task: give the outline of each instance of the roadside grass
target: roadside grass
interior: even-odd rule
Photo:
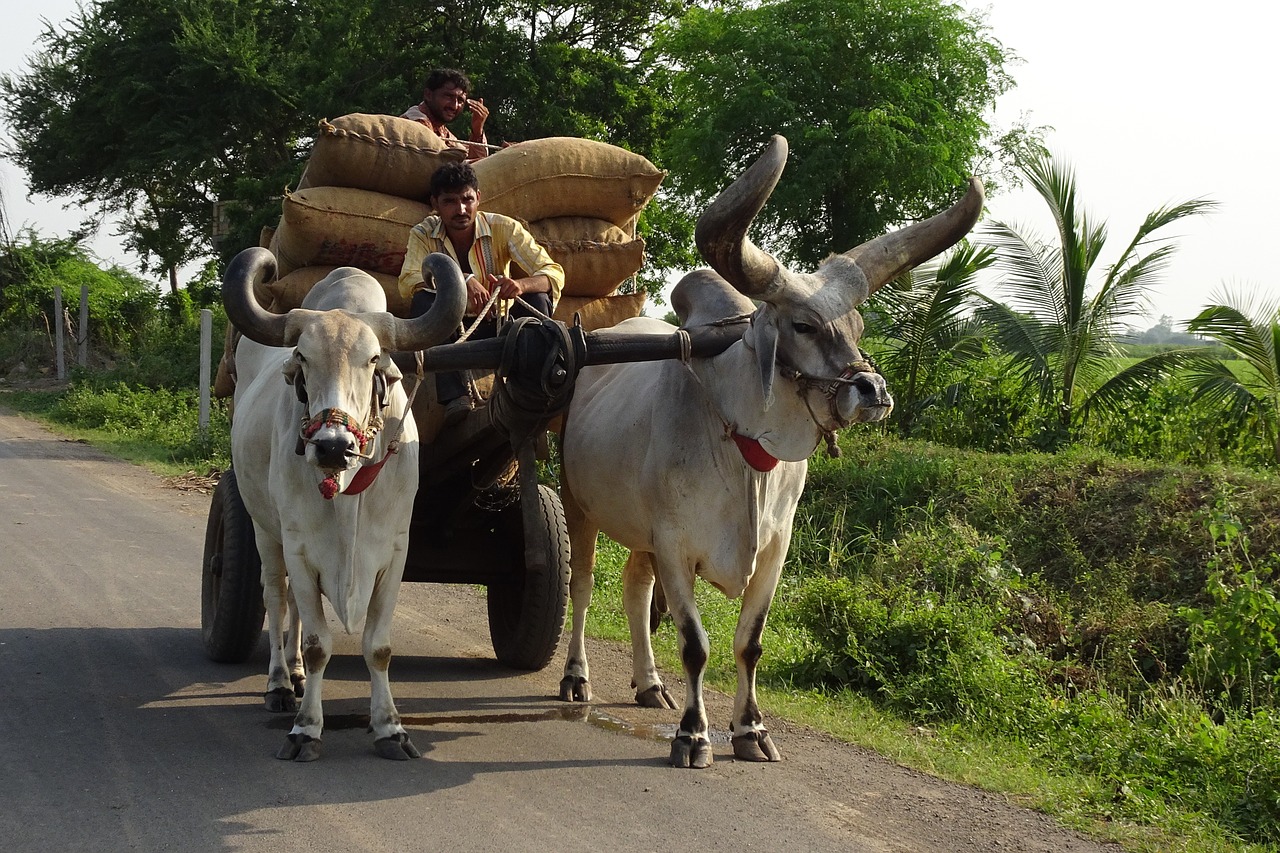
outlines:
[[[789,556],[766,631],[759,681],[765,715],[806,724],[935,776],[1003,793],[1012,802],[1051,814],[1066,824],[1134,851],[1275,851],[1280,847],[1280,720],[1275,691],[1280,665],[1280,606],[1274,593],[1280,547],[1280,484],[1273,475],[1214,467],[1175,466],[1124,460],[1084,448],[1054,455],[969,452],[899,439],[865,428],[843,436],[841,460],[814,457]],[[60,393],[8,392],[0,401],[113,453],[168,475],[225,468],[228,442],[225,407],[216,406],[208,437],[196,437],[194,393],[85,382]],[[630,643],[620,598],[624,549],[602,539],[588,629],[594,636]],[[699,581],[698,602],[712,644],[706,683],[731,694],[736,686],[731,642],[739,605]],[[655,636],[655,653],[665,672],[681,672],[675,631],[666,621]]]
[[[109,454],[142,465],[163,476],[177,476],[193,472],[201,475],[223,470],[230,465],[229,439],[230,417],[224,400],[212,400],[208,427],[202,436],[199,426],[199,399],[195,390],[138,389],[119,382],[101,386],[91,383],[74,383],[63,391],[12,391],[0,394],[0,403],[38,419],[71,438],[93,444]]]

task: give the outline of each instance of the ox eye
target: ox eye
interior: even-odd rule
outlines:
[[[801,322],[793,322],[792,327],[797,334],[804,335],[814,334],[817,330],[816,326]]]

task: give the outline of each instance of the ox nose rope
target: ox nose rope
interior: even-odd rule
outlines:
[[[857,361],[849,363],[838,377],[818,377],[806,375],[791,367],[779,364],[779,369],[782,375],[794,381],[812,419],[822,432],[826,445],[826,452],[830,458],[839,458],[842,454],[837,442],[837,432],[851,423],[839,413],[837,397],[842,386],[855,384],[857,375],[864,373],[878,373],[876,366],[865,354],[859,353],[863,357]],[[817,391],[827,402],[829,416],[838,426],[833,429],[825,428],[813,406],[808,390]]]

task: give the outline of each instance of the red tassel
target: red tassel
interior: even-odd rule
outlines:
[[[331,474],[320,483],[318,487],[321,494],[325,500],[332,500],[334,496],[338,493],[339,487],[335,476]]]

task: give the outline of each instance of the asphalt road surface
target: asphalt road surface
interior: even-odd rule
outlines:
[[[326,726],[321,760],[303,765],[274,759],[292,719],[264,710],[266,644],[244,665],[216,664],[206,658],[200,639],[200,566],[209,495],[174,488],[159,478],[0,411],[0,851],[19,851],[622,851],[1118,851],[1070,832],[1043,815],[1009,805],[1002,797],[936,780],[799,726],[769,720],[784,761],[769,765],[736,762],[728,743],[729,697],[707,697],[715,738],[713,767],[702,771],[672,769],[665,761],[678,713],[632,705],[626,652],[617,645],[596,642],[592,647],[594,704],[573,706],[555,700],[563,655],[540,673],[516,673],[495,663],[488,639],[482,590],[407,583],[402,590],[393,639],[392,688],[422,760],[393,762],[377,758],[367,732],[368,684],[357,637],[340,634],[325,686]]]

